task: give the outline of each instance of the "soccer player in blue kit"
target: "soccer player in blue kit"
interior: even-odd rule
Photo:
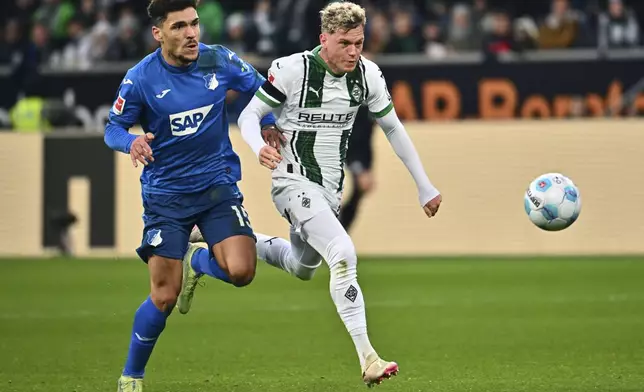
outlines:
[[[118,384],[118,392],[142,392],[145,368],[154,347],[175,305],[184,314],[189,311],[195,286],[201,276],[208,275],[237,286],[248,285],[254,277],[256,265],[256,239],[242,204],[243,198],[236,184],[241,178],[240,160],[233,150],[229,137],[225,104],[226,92],[230,89],[238,91],[249,101],[265,79],[226,47],[201,45],[196,0],[151,0],[147,11],[154,23],[152,34],[161,46],[128,71],[121,83],[105,131],[105,142],[110,148],[130,155],[134,166],[145,165],[141,177],[144,228],[142,242],[136,253],[148,264],[151,286],[150,296],[140,305],[135,314],[127,360]],[[189,244],[189,234],[194,225],[198,226],[208,246]],[[139,121],[146,134],[139,136],[132,135],[127,130]],[[265,129],[271,129],[276,120],[270,113],[261,120]]]

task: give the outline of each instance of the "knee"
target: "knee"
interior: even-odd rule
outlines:
[[[252,262],[248,261],[240,262],[227,262],[228,268],[228,275],[232,284],[237,287],[243,287],[248,285],[254,280],[256,269],[256,259]]]
[[[342,265],[346,268],[355,268],[357,261],[356,249],[351,239],[348,235],[345,235],[334,238],[327,247],[327,251],[326,260],[332,270],[338,265]]]
[[[171,285],[153,285],[151,292],[151,299],[154,304],[160,309],[164,311],[172,307],[176,304],[180,288],[176,288]]]
[[[317,265],[316,267],[312,267],[301,265],[300,265],[295,269],[294,274],[298,279],[305,281],[311,281],[314,276],[317,269]]]
[[[178,296],[181,290],[182,276],[182,264],[176,260],[164,258],[158,256],[154,256],[148,260],[148,264],[151,276],[150,295],[152,302],[160,309],[165,310],[171,308],[176,304]]]

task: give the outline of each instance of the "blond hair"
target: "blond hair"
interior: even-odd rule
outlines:
[[[335,2],[328,5],[320,11],[321,23],[321,28],[322,32],[332,34],[338,31],[348,31],[366,24],[366,16],[365,9],[354,3],[346,1],[348,2]]]

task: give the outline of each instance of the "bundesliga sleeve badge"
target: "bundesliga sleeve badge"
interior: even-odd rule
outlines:
[[[118,115],[121,115],[123,112],[124,107],[126,100],[119,95],[113,106],[113,112]]]

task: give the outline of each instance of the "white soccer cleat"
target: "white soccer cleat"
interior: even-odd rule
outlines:
[[[377,353],[373,352],[367,356],[363,369],[363,380],[368,388],[381,384],[383,380],[388,379],[398,374],[399,370],[398,364],[394,362],[388,362],[381,359]]]
[[[193,228],[191,233],[189,237],[189,242],[192,243],[201,242],[205,242],[204,238],[201,232],[197,226],[195,225]]]

